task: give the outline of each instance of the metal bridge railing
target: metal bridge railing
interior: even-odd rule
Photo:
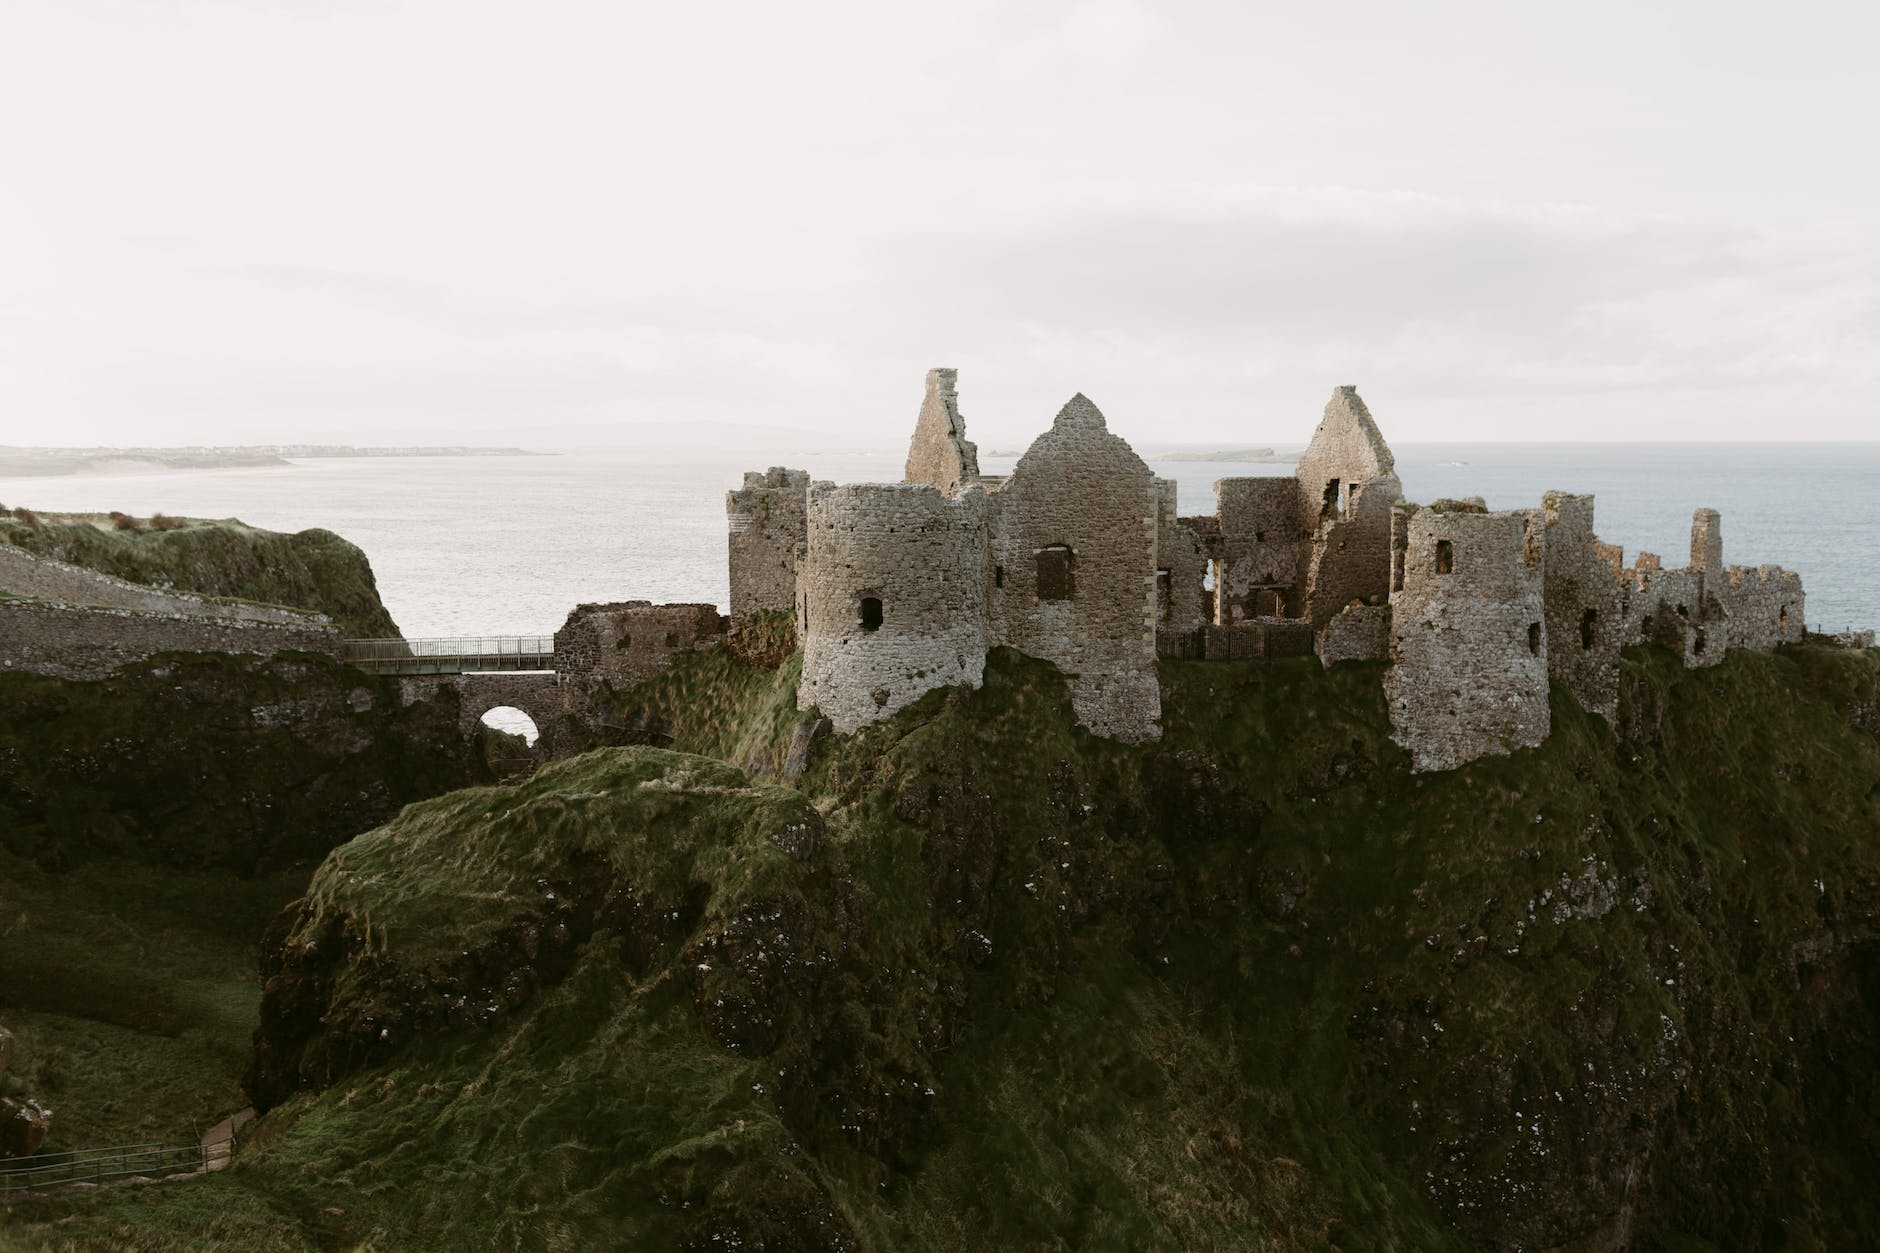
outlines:
[[[203,1170],[213,1162],[226,1160],[231,1155],[236,1135],[232,1133],[225,1139],[206,1143],[176,1144],[149,1143],[0,1160],[0,1200],[29,1192],[81,1183],[102,1183],[122,1178],[163,1176]]]
[[[417,639],[355,639],[342,642],[343,659],[358,668],[381,674],[432,674],[551,670],[555,668],[553,635],[421,638]]]

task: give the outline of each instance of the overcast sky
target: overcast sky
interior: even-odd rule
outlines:
[[[1357,383],[1392,440],[1880,437],[1879,6],[1856,3],[1127,3],[745,3],[6,0],[0,4],[0,443],[165,443],[530,437],[557,424],[716,420],[832,430],[872,443],[906,440],[927,366],[957,365],[969,431],[986,447],[1028,439],[1078,389],[1137,441],[1303,441],[1335,384]]]

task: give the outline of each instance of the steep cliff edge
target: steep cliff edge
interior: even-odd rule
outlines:
[[[1165,741],[1128,749],[1077,731],[1052,668],[999,651],[981,692],[937,692],[854,738],[817,740],[793,710],[794,662],[759,671],[715,649],[629,694],[620,720],[669,746],[603,750],[547,769],[527,783],[426,801],[334,853],[263,945],[264,1005],[249,1087],[268,1112],[238,1167],[186,1199],[144,1196],[109,1212],[154,1247],[181,1246],[211,1205],[226,1231],[338,1244],[819,1248],[1831,1248],[1880,1221],[1864,1172],[1880,1142],[1880,655],[1799,648],[1691,673],[1654,649],[1627,655],[1619,734],[1557,692],[1547,745],[1445,774],[1412,776],[1390,738],[1375,667],[1282,663],[1164,665]]]
[[[115,856],[179,867],[214,867],[246,874],[319,858],[336,845],[393,816],[401,805],[487,777],[463,740],[451,694],[405,706],[396,680],[369,675],[315,655],[175,654],[129,665],[104,680],[76,682],[30,674],[0,672],[0,848],[53,869]]]
[[[345,635],[366,638],[394,638],[400,632],[380,600],[370,563],[359,548],[331,531],[315,528],[288,535],[254,528],[235,520],[166,519],[159,525],[126,518],[122,528],[103,515],[43,514],[22,517],[0,513],[0,543],[9,543],[36,554],[153,587],[288,606],[327,614]]]

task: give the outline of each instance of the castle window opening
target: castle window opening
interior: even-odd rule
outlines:
[[[1036,555],[1037,569],[1037,598],[1041,601],[1060,601],[1072,599],[1074,592],[1074,553],[1067,545],[1051,545],[1039,550]]]
[[[1255,543],[1264,543],[1266,539],[1266,533],[1261,530],[1256,530],[1255,535]]]
[[[1435,572],[1439,574],[1449,574],[1453,572],[1454,566],[1454,557],[1452,541],[1447,540],[1437,540],[1436,553]]]
[[[1157,604],[1157,621],[1168,624],[1172,617],[1172,572],[1169,568],[1157,569],[1155,577]]]
[[[1580,633],[1582,649],[1588,651],[1594,647],[1598,615],[1597,608],[1587,608],[1582,617],[1580,627]]]
[[[618,651],[626,651],[631,648],[632,638],[630,634],[622,633],[618,639],[615,646]]]
[[[1539,656],[1542,639],[1542,627],[1539,622],[1529,624],[1528,631],[1528,645],[1531,655]]]
[[[1324,490],[1321,520],[1336,520],[1342,518],[1342,485],[1339,479],[1330,479]]]
[[[680,637],[678,632],[668,632],[665,637],[665,646],[668,648],[677,648],[680,643]]]
[[[1785,605],[1779,609],[1778,626],[1779,633],[1786,635],[1788,624],[1788,607]]]
[[[1255,606],[1256,616],[1267,617],[1283,617],[1280,592],[1273,590],[1262,590],[1255,594]]]
[[[1204,592],[1213,592],[1219,583],[1218,572],[1218,560],[1209,560],[1206,565],[1203,574],[1202,586]]]
[[[994,571],[994,582],[995,588],[1003,589],[1005,582],[1005,572],[1002,565],[997,565]]]
[[[1693,646],[1692,650],[1694,655],[1703,655],[1706,643],[1706,635],[1704,630],[1699,629],[1694,632]]]
[[[878,630],[883,623],[883,605],[880,597],[866,596],[859,600],[859,615],[861,630],[870,632]]]

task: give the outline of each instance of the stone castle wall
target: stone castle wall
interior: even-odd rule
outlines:
[[[950,496],[979,479],[976,445],[965,439],[964,422],[957,405],[956,369],[937,368],[927,372],[923,405],[918,416],[905,468],[905,482],[930,484]]]
[[[655,604],[644,600],[606,604],[582,604],[572,611],[554,637],[556,672],[590,690],[604,683],[620,690],[661,674],[682,653],[722,640],[727,622],[714,605],[693,603]]]
[[[1176,481],[1155,479],[1158,503],[1157,525],[1156,624],[1158,632],[1195,629],[1212,619],[1204,582],[1209,560],[1207,545],[1178,515]]]
[[[810,476],[804,471],[773,467],[764,473],[746,472],[743,487],[727,493],[729,579],[731,617],[735,622],[753,613],[768,610],[797,611],[796,572],[806,533],[806,501]]]
[[[1393,612],[1391,606],[1351,605],[1330,620],[1317,634],[1315,651],[1326,668],[1343,661],[1383,661],[1389,659],[1391,652],[1391,628]]]
[[[74,680],[98,680],[133,662],[169,652],[212,652],[266,655],[291,651],[320,653],[337,658],[341,653],[339,633],[329,626],[288,625],[231,618],[212,618],[22,600],[0,600],[0,667]]]
[[[1394,458],[1354,386],[1337,387],[1297,468],[1300,531],[1308,537],[1301,564],[1300,613],[1319,629],[1351,603],[1385,604],[1391,591],[1392,510],[1402,499],[1401,484],[1394,470]]]
[[[1545,624],[1549,677],[1567,687],[1582,707],[1616,725],[1619,693],[1619,655],[1625,632],[1619,590],[1609,557],[1603,555],[1593,531],[1594,497],[1552,492],[1543,497],[1544,518]]]
[[[1226,477],[1214,483],[1221,542],[1220,562],[1216,572],[1214,621],[1225,624],[1266,616],[1296,615],[1303,540],[1299,482],[1291,476]]]
[[[1800,575],[1776,565],[1763,565],[1754,567],[1728,566],[1720,593],[1732,646],[1772,652],[1779,644],[1802,642],[1805,632],[1805,599]]]
[[[142,613],[253,621],[316,630],[330,623],[326,615],[283,607],[153,588],[30,553],[13,545],[0,544],[0,594],[70,605],[122,609]]]
[[[1068,675],[1073,705],[1080,723],[1098,734],[1130,742],[1159,738],[1160,690],[1156,673],[1157,543],[1161,504],[1153,474],[1126,442],[1108,431],[1103,416],[1088,399],[1078,394],[1059,413],[1052,427],[1030,446],[999,493],[998,524],[993,539],[994,585],[991,617],[993,640],[1054,663]]]
[[[1384,679],[1394,738],[1411,753],[1415,770],[1450,770],[1482,756],[1538,746],[1550,731],[1543,561],[1528,541],[1546,524],[1542,511],[1454,512],[1420,509],[1407,518],[1403,586],[1392,598],[1392,664]]]
[[[974,487],[951,501],[939,488],[925,484],[816,485],[810,492],[806,552],[799,580],[803,605],[804,667],[798,694],[799,709],[817,708],[843,733],[890,715],[936,687],[981,685],[988,646],[986,493]]]

